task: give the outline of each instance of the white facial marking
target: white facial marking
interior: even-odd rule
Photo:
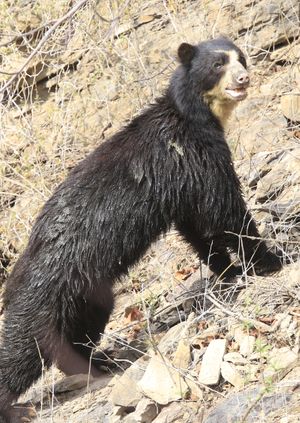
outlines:
[[[229,58],[229,62],[225,65],[227,69],[227,76],[232,75],[237,72],[239,68],[241,72],[245,70],[243,66],[240,62],[238,53],[234,50],[215,50],[216,53],[221,53],[226,54]],[[230,80],[225,77],[224,81],[225,87],[224,85],[224,90],[228,97],[238,101],[243,99],[247,96],[247,92],[246,88],[235,87],[234,81]]]
[[[239,55],[238,57],[238,53],[234,50],[215,50],[216,53],[223,53],[229,56],[229,64],[233,64],[231,63],[238,61]]]
[[[229,58],[228,62],[224,65],[224,71],[217,85],[204,94],[204,100],[206,101],[214,115],[218,118],[223,126],[224,127],[232,111],[238,102],[246,98],[247,94],[247,89],[237,84],[236,76],[241,73],[247,72],[243,65],[239,62],[239,55],[237,51],[233,50],[223,50],[214,50],[215,53],[220,53],[224,54]]]

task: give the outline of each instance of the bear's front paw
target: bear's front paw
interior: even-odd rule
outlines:
[[[281,258],[277,255],[269,251],[256,263],[255,262],[254,268],[256,275],[263,276],[277,272],[282,269],[282,262]]]

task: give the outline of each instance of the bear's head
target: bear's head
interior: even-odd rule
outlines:
[[[178,49],[178,57],[181,64],[181,70],[188,79],[194,95],[199,96],[209,106],[211,110],[220,120],[222,124],[226,121],[236,103],[247,97],[247,91],[250,81],[245,57],[241,50],[230,40],[224,36],[216,39],[202,42],[197,45],[192,45],[188,43],[182,43]]]

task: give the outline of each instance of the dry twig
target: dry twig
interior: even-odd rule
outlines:
[[[19,70],[15,72],[13,76],[2,86],[0,90],[0,94],[5,92],[8,88],[17,78],[20,74],[28,65],[33,58],[40,51],[42,47],[47,41],[55,30],[64,22],[69,19],[81,8],[89,1],[87,0],[81,0],[73,6],[66,14],[55,22],[53,26],[48,29],[43,37],[24,63]]]

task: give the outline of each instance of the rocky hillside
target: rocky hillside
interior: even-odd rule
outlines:
[[[300,0],[201,0],[128,1],[6,0],[0,4],[0,97],[1,101],[0,160],[0,278],[1,285],[27,241],[34,218],[55,187],[75,164],[97,145],[105,140],[162,92],[176,64],[176,48],[181,41],[197,42],[223,33],[234,39],[247,55],[251,77],[249,96],[236,110],[228,128],[228,138],[247,199],[264,237],[282,251],[287,264],[279,274],[266,278],[251,277],[239,280],[235,286],[221,288],[174,231],[154,245],[142,262],[116,290],[117,302],[115,312],[100,348],[109,347],[115,357],[115,367],[107,371],[100,381],[85,377],[65,378],[54,368],[22,398],[35,404],[40,422],[162,423],[295,422],[300,421],[300,374],[299,359],[300,337],[300,55]]]

